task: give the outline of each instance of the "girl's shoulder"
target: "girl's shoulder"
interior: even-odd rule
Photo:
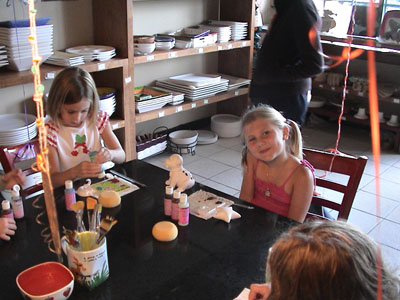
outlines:
[[[96,126],[99,131],[102,132],[104,128],[108,125],[109,121],[109,116],[105,111],[99,110],[97,114],[96,122]]]
[[[59,128],[60,129],[58,125],[51,119],[47,119],[45,122],[45,126],[46,126],[48,131],[53,132],[59,132]]]

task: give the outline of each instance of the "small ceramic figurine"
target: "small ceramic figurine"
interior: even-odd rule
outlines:
[[[183,191],[190,188],[194,185],[195,181],[193,177],[190,172],[183,168],[183,161],[182,157],[178,154],[173,154],[164,162],[164,166],[170,170],[169,174],[170,176],[168,180],[166,181],[166,185],[171,185],[174,189],[177,185],[177,189],[182,192]]]

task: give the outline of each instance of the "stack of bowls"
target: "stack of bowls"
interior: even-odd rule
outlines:
[[[226,138],[230,138],[239,136],[241,133],[241,118],[235,115],[225,114],[218,114],[211,117],[211,130],[216,133],[219,137]]]
[[[164,50],[164,51],[172,49],[175,45],[175,38],[167,36],[156,36],[155,39],[156,45],[156,49],[159,50]]]
[[[197,143],[198,137],[198,132],[193,130],[180,130],[169,133],[168,138],[169,136],[169,145],[172,151],[180,154],[185,153],[190,153],[194,154],[195,152],[195,147]]]
[[[134,54],[137,55],[146,55],[151,53],[155,50],[156,46],[155,40],[154,36],[138,35],[139,36],[134,36]]]

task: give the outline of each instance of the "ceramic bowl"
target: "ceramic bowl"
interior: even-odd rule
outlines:
[[[21,293],[25,299],[40,300],[50,299],[55,300],[61,300],[68,299],[72,293],[74,285],[74,277],[72,273],[68,268],[61,264],[56,262],[46,262],[34,266],[23,271],[17,276],[16,281]]]
[[[134,43],[137,44],[149,44],[154,43],[155,39],[155,37],[154,36],[144,35],[135,35],[134,38]]]
[[[230,138],[239,136],[241,133],[241,118],[237,116],[228,114],[219,114],[211,117],[211,130],[216,133],[219,137],[226,138]]]
[[[169,136],[170,141],[177,145],[191,145],[197,142],[198,135],[198,131],[186,130],[178,130],[180,131],[175,131],[170,133]]]
[[[152,53],[155,49],[155,43],[151,43],[147,44],[143,43],[141,44],[135,44],[134,47],[135,54],[144,54],[144,55]]]

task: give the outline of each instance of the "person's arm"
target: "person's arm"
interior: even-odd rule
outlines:
[[[26,177],[22,170],[20,169],[15,169],[11,171],[0,177],[1,189],[10,189],[16,184],[20,185],[22,187],[25,183]]]
[[[17,228],[16,224],[14,220],[15,219],[7,218],[0,218],[0,238],[7,241],[10,240],[10,235],[14,235]]]
[[[63,186],[66,180],[74,180],[78,178],[84,178],[97,177],[101,173],[102,169],[100,164],[94,162],[84,161],[77,165],[65,171],[60,171],[60,167],[57,149],[49,145],[48,150],[49,150],[48,155],[49,163],[50,167],[50,171],[53,187]]]
[[[314,182],[313,175],[311,171],[308,167],[302,166],[293,174],[295,179],[291,197],[291,201],[288,214],[288,217],[299,222],[303,222],[306,216],[312,199],[314,187]]]
[[[247,168],[244,169],[242,182],[240,194],[239,198],[242,200],[249,202],[252,202],[254,195],[254,172],[255,160],[256,160],[253,155],[251,155],[248,151],[247,156]]]
[[[118,139],[112,130],[110,123],[108,123],[101,133],[101,136],[107,148],[102,148],[96,155],[96,162],[100,163],[104,163],[108,161],[112,161],[116,163],[121,163],[125,161],[125,153]]]
[[[266,283],[264,284],[251,284],[250,289],[250,291],[248,299],[251,300],[266,300],[270,294],[270,284]]]

